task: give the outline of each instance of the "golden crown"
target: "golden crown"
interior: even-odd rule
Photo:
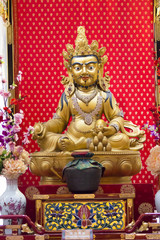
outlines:
[[[91,45],[88,45],[88,41],[85,34],[85,27],[81,26],[79,26],[77,31],[78,33],[75,43],[75,50],[73,46],[74,45],[68,44],[66,45],[67,51],[63,50],[63,57],[68,61],[64,61],[64,64],[67,69],[68,67],[69,69],[71,60],[74,56],[78,56],[95,55],[97,58],[99,63],[105,64],[107,62],[108,58],[104,53],[105,53],[106,49],[105,47],[98,49],[98,42],[95,40],[92,41]]]

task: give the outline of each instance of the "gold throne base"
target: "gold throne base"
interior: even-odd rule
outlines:
[[[123,151],[98,152],[94,152],[92,159],[97,161],[102,164],[105,168],[103,176],[100,183],[105,184],[131,183],[131,176],[138,174],[141,169],[141,163],[140,152],[136,151],[123,150]],[[32,173],[36,175],[41,177],[39,185],[64,185],[64,182],[62,180],[63,169],[66,165],[66,164],[74,159],[71,155],[71,152],[55,152],[51,153],[41,152],[35,152],[31,154],[31,159],[30,168]]]

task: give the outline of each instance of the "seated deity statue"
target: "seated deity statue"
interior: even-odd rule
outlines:
[[[106,50],[104,47],[98,49],[98,42],[94,40],[89,46],[85,33],[85,27],[78,27],[78,34],[75,43],[75,48],[70,44],[66,44],[67,51],[63,51],[64,63],[68,73],[68,77],[62,76],[62,84],[66,87],[60,99],[56,112],[53,116],[53,118],[44,123],[36,123],[34,127],[34,132],[33,139],[37,140],[39,146],[41,151],[46,152],[75,151],[73,150],[89,149],[92,151],[105,151],[128,150],[140,150],[143,146],[145,139],[144,131],[140,130],[136,125],[129,121],[125,121],[123,111],[120,110],[115,98],[109,89],[110,78],[107,73],[103,74],[104,65],[108,59],[104,54]],[[102,116],[104,116],[106,120],[102,120]]]

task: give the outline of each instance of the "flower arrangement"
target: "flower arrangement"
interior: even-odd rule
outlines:
[[[24,147],[20,145],[16,145],[17,142],[19,138],[18,137],[18,133],[19,133],[21,129],[20,124],[21,124],[24,117],[23,111],[21,109],[19,112],[15,113],[14,114],[13,109],[14,105],[16,105],[26,97],[19,94],[18,98],[14,98],[10,99],[11,95],[11,90],[18,86],[14,83],[10,86],[8,91],[5,90],[6,85],[6,81],[1,77],[2,87],[2,89],[0,89],[0,97],[1,95],[4,101],[4,107],[0,109],[0,125],[1,129],[0,134],[0,174],[6,177],[11,179],[18,178],[18,176],[24,173],[27,169],[30,161],[29,154],[24,148]],[[27,132],[24,133],[24,140],[22,141],[22,145],[26,144],[29,142],[28,137],[33,130],[34,129],[30,126],[27,131]],[[21,72],[19,72],[17,77],[17,81],[21,83]],[[0,67],[2,67],[2,57],[0,57]]]
[[[153,125],[149,125],[148,121],[146,124],[144,124],[142,128],[145,129],[149,130],[151,134],[151,136],[153,136],[155,140],[156,144],[159,144],[160,138],[160,106],[158,107],[153,107],[149,109],[152,113],[153,115],[153,119],[154,123]]]
[[[146,162],[148,172],[149,171],[151,171],[151,174],[157,176],[160,174],[160,107],[153,107],[149,109],[151,111],[153,115],[153,119],[154,123],[153,125],[149,125],[149,123],[145,124],[143,127],[143,129],[146,129],[150,131],[151,135],[152,137],[153,135],[156,144],[157,145],[150,150],[150,154],[147,159]]]
[[[147,159],[146,162],[148,172],[149,171],[151,171],[151,174],[157,176],[160,174],[160,146],[157,145],[150,150],[150,154]]]

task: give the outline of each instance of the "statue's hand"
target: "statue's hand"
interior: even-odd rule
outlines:
[[[96,129],[92,129],[94,130],[91,130],[92,135],[95,136],[96,136],[98,132],[97,133]]]
[[[109,137],[115,134],[116,133],[116,129],[112,126],[107,126],[109,127],[104,127],[103,129],[104,133],[103,134],[108,137]]]
[[[44,138],[44,137],[46,133],[46,129],[44,125],[41,123],[39,122],[35,124],[34,127],[33,139],[36,140],[36,139],[40,139]]]

